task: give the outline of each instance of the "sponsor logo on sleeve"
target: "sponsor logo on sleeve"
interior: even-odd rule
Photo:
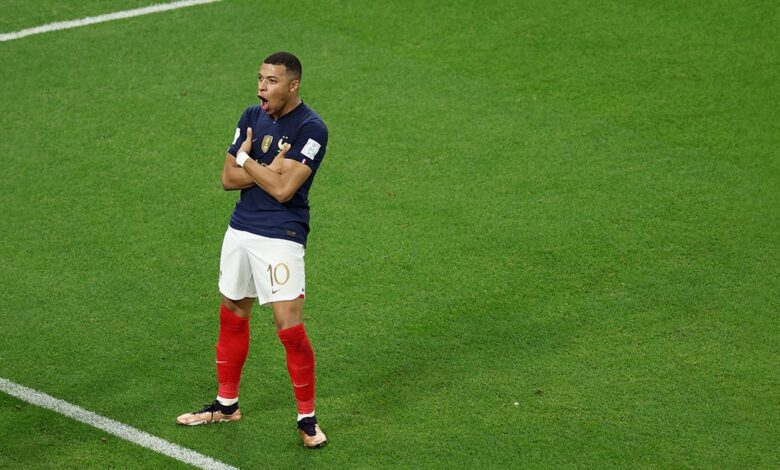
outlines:
[[[311,159],[314,159],[318,152],[321,146],[318,142],[312,139],[308,139],[307,143],[305,145],[301,151],[302,154]]]

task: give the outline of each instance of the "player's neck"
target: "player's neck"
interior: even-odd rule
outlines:
[[[298,107],[302,102],[301,98],[297,96],[285,105],[285,106],[276,116],[272,115],[271,116],[276,122],[282,117],[288,114]]]

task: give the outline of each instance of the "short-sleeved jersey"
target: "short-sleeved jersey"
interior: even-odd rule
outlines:
[[[256,185],[242,190],[230,221],[230,226],[236,229],[267,237],[286,239],[300,243],[305,246],[310,227],[308,194],[314,178],[325,154],[328,138],[328,130],[321,118],[310,108],[301,102],[297,107],[276,121],[257,105],[247,108],[238,122],[233,142],[228,149],[229,153],[235,156],[246,137],[248,127],[253,128],[253,142],[250,157],[261,163],[270,164],[283,145],[289,143],[291,147],[286,154],[286,158],[295,160],[310,167],[312,173],[288,202],[280,203],[260,187]]]

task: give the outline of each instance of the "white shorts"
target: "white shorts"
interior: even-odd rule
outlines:
[[[304,246],[298,243],[288,240],[265,237],[228,227],[223,242],[220,261],[219,290],[227,299],[240,300],[247,297],[258,298],[259,305],[266,305],[273,302],[293,300],[305,296]]]

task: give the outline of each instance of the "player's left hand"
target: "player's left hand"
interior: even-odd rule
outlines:
[[[247,154],[251,153],[253,137],[253,131],[251,127],[247,127],[247,136],[246,138],[239,149],[238,154],[242,151],[246,152]]]

